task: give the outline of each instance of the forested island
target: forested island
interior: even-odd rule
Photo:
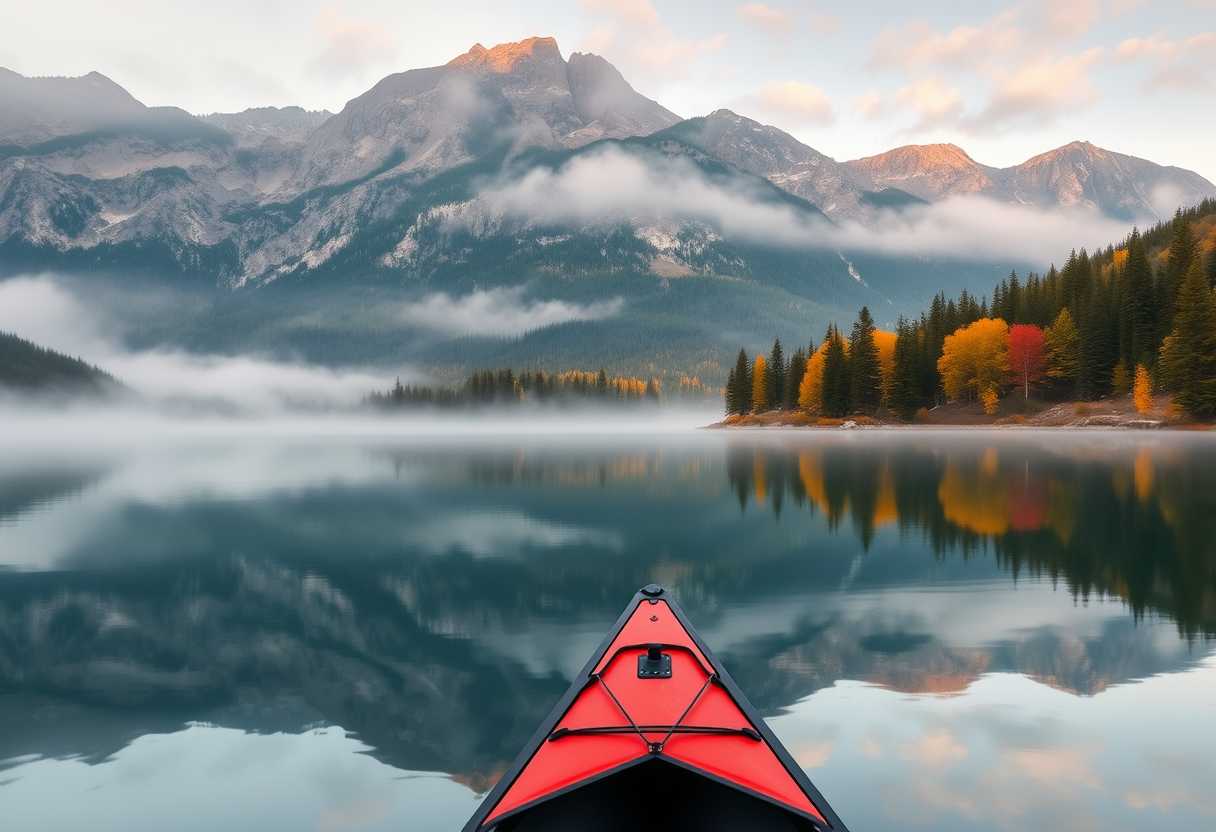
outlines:
[[[617,405],[657,404],[665,400],[703,401],[718,395],[720,389],[709,388],[696,377],[682,376],[665,389],[661,380],[655,377],[644,379],[633,376],[609,375],[603,368],[597,371],[571,370],[556,372],[504,369],[476,370],[462,382],[453,386],[403,385],[399,378],[389,391],[372,393],[365,399],[368,405],[383,410],[436,408],[455,409],[501,408],[525,404],[549,405],[576,404]]]
[[[962,292],[957,298],[935,297],[929,309],[915,319],[900,318],[893,332],[878,329],[869,310],[863,307],[848,334],[831,325],[820,342],[797,348],[788,360],[778,339],[767,356],[740,351],[725,388],[726,425],[833,425],[844,419],[931,423],[1026,422],[1055,407],[1055,414],[1042,424],[1061,424],[1061,403],[1073,403],[1072,412],[1079,417],[1101,410],[1099,402],[1116,415],[1122,404],[1152,423],[1209,421],[1216,417],[1216,200],[1207,200],[1142,233],[1135,229],[1122,243],[1097,252],[1073,251],[1062,268],[1020,278],[1015,272],[996,286],[990,300]]]

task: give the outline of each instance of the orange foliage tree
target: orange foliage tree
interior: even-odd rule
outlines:
[[[1133,394],[1135,406],[1138,412],[1142,414],[1149,412],[1152,408],[1152,390],[1151,379],[1148,369],[1141,364],[1136,366]]]
[[[880,330],[875,330],[873,337],[878,352],[881,381],[882,403],[888,405],[894,377],[894,355],[897,336],[895,332]]]
[[[978,397],[984,391],[997,390],[1009,371],[1008,324],[1001,318],[982,318],[945,337],[942,355],[938,362],[938,368],[947,397],[953,400]]]
[[[769,409],[769,403],[767,399],[767,386],[766,382],[767,370],[767,362],[763,355],[757,355],[754,362],[752,372],[753,385],[752,408],[753,413],[760,413]]]

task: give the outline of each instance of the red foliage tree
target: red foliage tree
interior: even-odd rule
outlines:
[[[1017,324],[1010,327],[1008,339],[1010,371],[1018,386],[1024,387],[1024,397],[1028,398],[1030,385],[1041,380],[1045,371],[1044,332],[1039,326],[1026,324]]]

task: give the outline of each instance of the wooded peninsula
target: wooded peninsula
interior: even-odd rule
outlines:
[[[768,354],[751,358],[741,348],[725,388],[726,425],[832,425],[847,417],[892,422],[948,423],[950,419],[1018,422],[1061,402],[1075,402],[1078,415],[1094,408],[1086,403],[1127,401],[1137,413],[1167,421],[1209,421],[1216,417],[1216,200],[1207,200],[1142,233],[1136,229],[1120,244],[1092,254],[1074,249],[1062,268],[1020,278],[1015,272],[996,286],[990,300],[963,292],[955,299],[939,294],[917,319],[900,318],[893,332],[877,329],[869,309],[863,307],[847,335],[832,324],[819,343],[797,348],[788,360],[778,339]],[[944,408],[949,415],[934,418],[933,411]]]

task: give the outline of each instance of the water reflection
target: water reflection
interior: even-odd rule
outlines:
[[[727,471],[741,507],[765,503],[779,517],[788,499],[794,506],[822,514],[831,530],[848,521],[864,549],[870,546],[877,530],[892,524],[924,538],[936,553],[969,556],[979,548],[991,547],[997,561],[1015,577],[1026,572],[1063,581],[1076,596],[1111,595],[1125,600],[1136,617],[1153,610],[1174,619],[1185,636],[1216,635],[1216,459],[1204,444],[1194,448],[1163,442],[1092,444],[1078,449],[1011,441],[1003,445],[963,442],[963,447],[898,445],[866,450],[851,444],[821,444],[811,447],[732,447]]]
[[[1215,454],[1204,442],[1118,436],[1070,441],[965,436],[728,437],[716,433],[682,440],[447,445],[286,444],[11,458],[0,464],[0,565],[0,727],[0,801],[64,790],[90,805],[82,766],[140,767],[145,739],[164,735],[182,757],[238,735],[254,749],[284,733],[307,744],[315,726],[341,726],[318,754],[370,756],[393,771],[444,773],[469,799],[496,779],[636,587],[653,579],[671,585],[746,690],[823,782],[868,829],[894,825],[890,817],[869,814],[865,787],[880,772],[898,797],[948,827],[993,826],[967,777],[932,794],[911,794],[908,778],[936,754],[945,769],[983,773],[1015,759],[1045,771],[1125,720],[1154,725],[1194,674],[1212,684],[1208,637],[1216,635]],[[388,806],[416,800],[432,820],[414,829],[456,829],[467,804],[421,790],[384,796]],[[1168,720],[1154,735],[1135,733],[1126,757],[1194,751]],[[238,785],[184,766],[181,781],[231,800]],[[993,733],[990,716],[1014,706],[1035,732]],[[1189,819],[1198,808],[1164,808],[1144,797],[1155,820]],[[1210,701],[1190,710],[1210,743],[1214,712]],[[356,826],[387,829],[401,817],[390,810]],[[939,806],[950,787],[973,806]],[[1098,786],[1080,805],[1111,798]],[[1197,774],[1170,775],[1188,789]]]

